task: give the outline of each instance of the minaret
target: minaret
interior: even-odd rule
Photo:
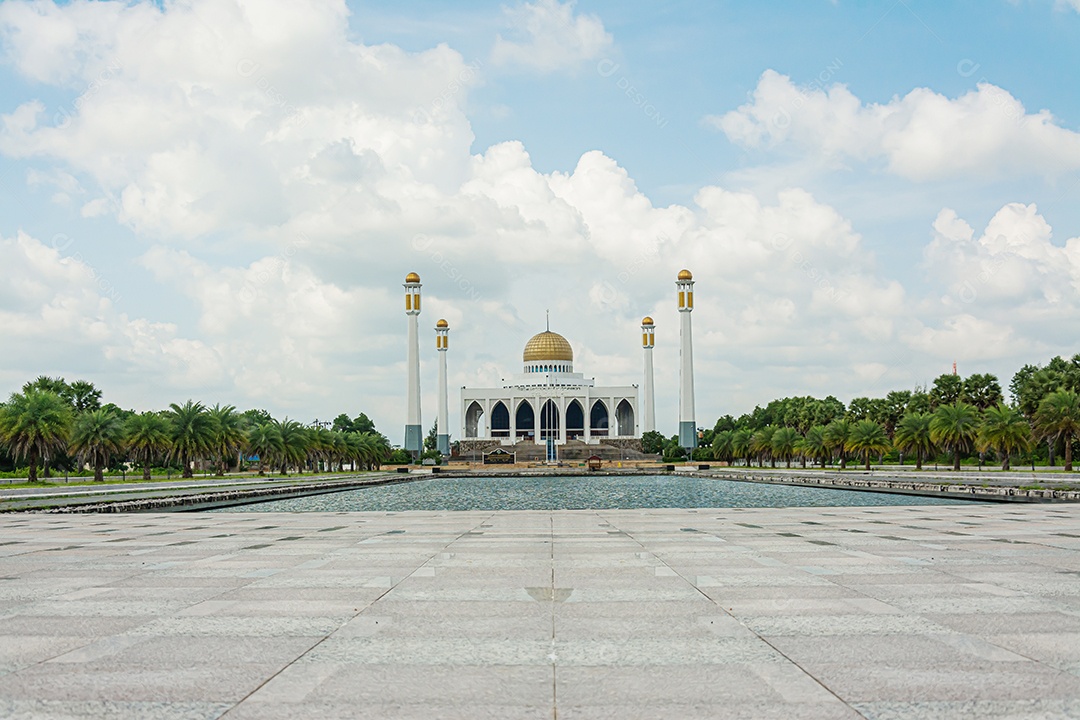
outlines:
[[[679,438],[680,446],[691,452],[697,445],[697,437],[695,415],[692,346],[691,315],[693,308],[693,276],[689,270],[683,269],[678,274],[677,280],[678,298],[678,308],[680,315],[680,395]]]
[[[447,358],[449,325],[445,319],[439,319],[436,325],[436,346],[439,360],[438,367],[438,392],[437,439],[437,451],[445,456],[450,456],[450,450],[448,426]]]
[[[418,330],[418,316],[421,310],[420,276],[414,272],[408,274],[405,280],[405,307],[408,318],[408,346],[407,369],[408,374],[407,397],[407,410],[404,449],[417,457],[422,451],[423,434],[421,424],[419,347]]]
[[[642,434],[655,431],[654,373],[653,368],[654,322],[651,317],[645,316],[641,324],[644,353],[643,414],[641,430]]]

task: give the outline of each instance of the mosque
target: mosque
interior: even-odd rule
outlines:
[[[588,445],[613,445],[640,449],[641,435],[656,429],[652,354],[655,343],[655,323],[651,317],[644,317],[641,324],[643,354],[643,397],[639,406],[638,385],[602,386],[574,369],[573,347],[563,336],[548,329],[531,337],[524,347],[522,372],[504,378],[499,387],[479,388],[461,387],[460,399],[462,425],[459,436],[462,446],[474,450],[528,442],[547,446],[549,459],[553,448],[573,442]],[[676,280],[680,326],[680,443],[689,450],[697,446],[694,400],[690,314],[693,309],[693,275],[682,269]],[[410,272],[404,284],[408,327],[408,374],[405,449],[415,454],[421,453],[423,433],[420,416],[418,317],[421,310],[420,277]],[[450,454],[446,357],[449,347],[449,323],[441,318],[435,326],[439,374],[437,447],[442,454]]]
[[[572,346],[562,335],[546,330],[533,336],[526,344],[523,353],[523,372],[505,379],[499,388],[461,388],[462,440],[497,440],[507,445],[526,440],[542,442],[552,438],[560,446],[571,440],[581,440],[588,444],[599,444],[605,438],[633,439],[642,436],[638,424],[638,385],[597,387],[594,380],[574,371]]]

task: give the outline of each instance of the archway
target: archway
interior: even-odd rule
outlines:
[[[584,413],[581,405],[577,400],[573,400],[567,407],[565,419],[567,439],[575,439],[583,436],[585,427],[584,424]]]
[[[541,408],[540,419],[541,439],[557,438],[559,434],[560,420],[560,414],[558,409],[552,400],[547,400]]]
[[[609,419],[607,407],[601,400],[596,400],[593,405],[590,412],[590,431],[592,436],[604,436],[608,435]]]
[[[504,403],[499,400],[492,408],[490,421],[492,437],[510,437],[510,419],[509,412]]]
[[[529,438],[534,436],[535,426],[535,420],[534,411],[531,405],[527,400],[523,400],[518,406],[515,415],[516,433],[518,438]]]
[[[482,406],[478,402],[474,401],[469,406],[465,414],[465,438],[476,438],[486,436],[486,432],[482,435],[480,434],[483,429],[483,418],[484,414]]]
[[[630,403],[625,398],[618,403],[616,410],[616,416],[619,436],[630,437],[635,436],[635,428],[634,411]]]

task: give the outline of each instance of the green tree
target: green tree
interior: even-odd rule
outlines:
[[[870,398],[866,397],[856,397],[851,400],[845,417],[852,422],[866,419],[870,417],[872,406],[872,402]]]
[[[1072,472],[1072,441],[1080,432],[1080,393],[1068,390],[1061,390],[1050,394],[1042,400],[1035,415],[1035,429],[1039,435],[1055,442],[1060,441],[1064,442],[1065,472]]]
[[[424,440],[423,446],[425,451],[435,451],[437,448],[437,438],[438,432],[437,419],[431,427]]]
[[[1002,470],[1009,470],[1011,453],[1030,449],[1032,435],[1030,425],[1018,410],[1003,404],[986,409],[976,442],[978,448],[982,451],[993,449],[1002,457]]]
[[[825,425],[814,425],[808,429],[805,435],[799,443],[798,449],[804,460],[808,458],[813,461],[818,461],[823,468],[826,459],[830,453],[830,449],[825,437]]]
[[[963,392],[963,380],[956,374],[943,374],[935,379],[929,394],[930,398],[931,409],[935,410],[941,405],[952,405],[962,400]]]
[[[824,430],[824,438],[830,449],[835,449],[839,456],[840,462],[840,469],[846,469],[846,452],[847,442],[851,432],[852,424],[848,419],[838,418],[829,423]]]
[[[156,460],[167,455],[170,447],[170,425],[167,419],[157,412],[145,412],[127,419],[123,428],[124,444],[132,454],[133,458],[142,465],[142,476],[144,480],[151,480],[151,467]]]
[[[212,425],[212,440],[210,446],[210,450],[217,460],[216,476],[223,476],[233,458],[238,455],[246,440],[244,429],[244,418],[236,410],[235,406],[215,404],[208,412]]]
[[[643,433],[641,442],[642,446],[642,452],[646,454],[658,454],[663,452],[665,443],[665,439],[662,434],[656,431],[650,431]]]
[[[932,405],[929,393],[926,391],[925,386],[917,386],[913,391],[905,409],[905,414],[909,413],[928,414],[932,412]]]
[[[930,437],[935,444],[953,453],[954,460],[953,469],[959,472],[960,468],[961,453],[970,449],[977,435],[980,422],[979,413],[975,407],[962,401],[958,401],[952,404],[939,406],[932,417],[930,425]]]
[[[42,374],[34,380],[24,384],[22,391],[25,393],[30,390],[39,390],[53,393],[60,397],[67,403],[71,404],[71,386],[61,377],[51,378]]]
[[[711,450],[713,458],[717,460],[730,462],[733,458],[732,449],[732,438],[734,434],[734,430],[721,430],[714,433],[711,445]]]
[[[997,405],[1003,402],[1003,396],[1001,387],[997,377],[990,373],[980,374],[976,373],[971,375],[963,381],[962,399],[980,410],[984,410]]]
[[[87,381],[79,380],[70,384],[69,389],[70,401],[76,414],[98,409],[101,407],[101,402],[102,392],[95,387],[93,383]]]
[[[870,470],[870,459],[872,454],[887,452],[890,448],[889,438],[884,428],[878,423],[872,420],[866,419],[855,422],[852,427],[845,444],[845,449],[862,457],[865,470]]]
[[[341,412],[332,422],[331,430],[347,433],[356,432],[352,421],[347,414]]]
[[[17,461],[20,457],[28,462],[29,482],[37,482],[37,469],[39,462],[46,461],[50,454],[60,452],[65,448],[70,435],[73,418],[70,406],[63,398],[54,392],[31,387],[21,393],[12,395],[7,403],[0,408],[0,439]]]
[[[902,417],[897,425],[894,440],[896,447],[902,452],[915,453],[916,459],[916,469],[921,471],[924,459],[934,450],[934,444],[931,438],[930,426],[933,416],[928,412],[909,412]]]
[[[733,432],[731,443],[732,445],[732,453],[734,457],[740,457],[744,459],[747,467],[751,464],[752,444],[752,440],[753,432],[748,428],[739,428]]]
[[[200,403],[189,400],[182,405],[171,403],[170,408],[165,414],[170,424],[170,456],[179,459],[182,466],[182,478],[189,478],[193,476],[192,463],[213,450],[215,432],[214,421],[205,407]]]
[[[93,466],[95,482],[104,482],[103,472],[111,454],[118,454],[123,446],[124,432],[123,423],[116,413],[106,408],[84,410],[77,416],[74,423],[70,444],[72,451],[76,452],[81,461],[89,463]]]
[[[365,413],[361,413],[353,420],[352,427],[352,431],[360,433],[368,433],[377,434],[375,425]]]
[[[284,452],[284,443],[278,425],[272,421],[257,424],[249,428],[246,434],[246,445],[248,452],[258,457],[258,472],[260,476],[265,475],[266,464],[275,462]]]
[[[786,427],[780,427],[775,430],[770,438],[771,456],[775,459],[779,459],[786,462],[786,467],[791,468],[791,460],[795,452],[796,445],[800,438],[799,434],[794,428]]]
[[[297,421],[286,418],[282,421],[277,421],[277,428],[281,436],[283,448],[278,458],[280,462],[280,471],[282,475],[287,475],[287,470],[290,465],[301,470],[307,455],[310,439],[306,428]]]
[[[770,457],[772,466],[775,467],[775,457],[771,456],[772,448],[772,437],[776,430],[775,426],[769,425],[756,431],[751,438],[751,449],[755,454],[758,460],[758,466],[763,467],[764,460],[767,456]]]

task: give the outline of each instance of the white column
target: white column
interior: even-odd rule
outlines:
[[[644,355],[643,406],[642,410],[641,427],[642,434],[655,431],[654,372],[653,368],[654,322],[650,317],[645,317],[642,322],[642,332]]]
[[[690,271],[684,270],[679,273],[677,281],[678,297],[678,308],[680,315],[680,400],[679,437],[680,445],[689,451],[697,446],[697,434],[695,417],[692,342],[691,313],[693,309],[693,280]]]
[[[406,290],[406,312],[408,317],[407,396],[407,411],[404,448],[415,455],[422,453],[423,432],[421,422],[420,377],[418,319],[421,307],[420,278],[416,273],[410,273],[407,277],[404,286]]]
[[[448,336],[449,328],[446,320],[440,318],[436,327],[436,342],[439,361],[438,366],[438,403],[437,426],[437,451],[443,455],[450,455],[450,449],[448,427],[447,355],[448,347]]]

